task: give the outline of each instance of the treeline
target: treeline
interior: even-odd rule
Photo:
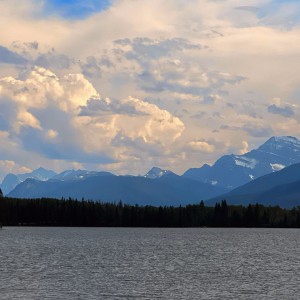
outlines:
[[[4,226],[80,226],[107,227],[220,227],[281,227],[300,228],[300,207],[289,210],[278,207],[266,207],[257,204],[246,207],[240,206],[228,206],[225,200],[212,207],[206,207],[202,201],[197,205],[190,205],[183,207],[170,207],[134,206],[124,204],[120,201],[119,203],[104,203],[88,201],[80,201],[69,199],[63,199],[59,200],[43,198],[41,199],[22,199],[0,198],[0,223]]]

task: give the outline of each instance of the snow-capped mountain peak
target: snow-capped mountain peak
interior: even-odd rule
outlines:
[[[3,190],[4,194],[7,194],[16,187],[19,183],[23,182],[27,179],[29,178],[34,179],[41,181],[46,181],[51,178],[55,176],[57,173],[53,172],[55,171],[45,169],[40,167],[30,173],[18,174],[12,174],[10,173],[6,175],[1,184],[1,189]]]
[[[216,161],[215,164],[208,168],[208,167],[195,168],[187,170],[183,176],[203,182],[217,182],[217,186],[231,189],[247,183],[254,179],[267,174],[281,170],[286,167],[296,163],[300,162],[300,142],[297,138],[289,136],[280,136],[278,137],[272,137],[259,147],[243,155],[227,155],[223,156]]]
[[[67,170],[57,175],[52,178],[54,180],[63,180],[61,181],[67,180],[71,180],[82,179],[97,174],[97,172],[96,171],[92,171],[77,169],[79,170],[70,169],[72,170]]]
[[[41,167],[31,172],[32,177],[30,177],[41,181],[45,181],[51,178],[57,174],[57,173],[53,172],[55,171],[45,169]]]
[[[286,151],[291,152],[296,152],[300,151],[300,142],[297,138],[289,136],[281,136],[277,137],[272,137],[263,144],[256,150],[267,152],[275,153],[279,154]]]
[[[158,167],[153,167],[148,173],[143,176],[146,178],[154,179],[159,178],[167,174],[173,173],[172,172],[168,170],[164,170]]]

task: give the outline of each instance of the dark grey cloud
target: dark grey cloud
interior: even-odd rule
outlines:
[[[224,124],[220,126],[220,129],[224,130],[231,129],[232,129],[229,125],[225,124]],[[233,128],[236,129],[238,128]]]
[[[205,104],[214,104],[216,100],[215,97],[214,97],[211,95],[207,95],[203,97],[203,101],[201,101]]]
[[[236,105],[233,103],[228,102],[227,101],[226,106],[231,108],[234,109]]]
[[[272,135],[273,135],[273,131],[271,127],[264,125],[258,125],[253,123],[249,123],[245,125],[241,128],[251,136],[254,137],[268,137]]]
[[[202,119],[205,115],[206,117],[207,113],[203,111],[198,111],[198,112],[192,115],[191,118],[196,119]]]
[[[82,116],[98,116],[110,114],[114,114],[137,115],[141,116],[142,115],[148,115],[147,113],[137,110],[133,102],[127,102],[123,103],[122,101],[114,100],[111,99],[107,101],[107,100],[100,99],[96,98],[92,98],[87,101],[87,105],[85,106],[81,106],[80,109],[81,109],[79,115]]]
[[[209,99],[209,95],[213,92],[218,91],[223,87],[225,83],[234,84],[244,80],[246,77],[232,75],[227,77],[221,75],[217,72],[201,73],[201,71],[190,78],[185,78],[189,73],[191,66],[185,66],[185,68],[180,68],[176,70],[176,67],[171,71],[165,72],[161,71],[159,78],[155,76],[154,72],[151,70],[146,70],[137,76],[138,82],[141,88],[148,92],[160,93],[158,92],[168,91],[186,94],[201,95],[205,95],[205,99],[212,102],[212,98]],[[207,82],[205,87],[201,86],[201,75],[207,75],[209,79],[209,82]],[[189,82],[188,85],[180,83],[183,81]]]
[[[67,56],[62,54],[57,54],[54,52],[50,52],[43,54],[39,55],[37,59],[34,62],[34,64],[43,67],[47,69],[69,69],[74,62],[74,61]]]
[[[27,63],[27,61],[25,58],[18,54],[6,48],[7,47],[0,46],[0,63],[12,64],[19,65]]]
[[[126,53],[127,59],[131,59],[136,60],[143,61],[147,58],[148,59],[156,59],[169,56],[173,53],[179,51],[186,49],[199,49],[204,48],[198,44],[194,44],[183,38],[164,39],[162,40],[153,39],[142,37],[139,38],[131,39],[126,38],[126,39],[115,40],[115,45],[127,46],[131,46],[131,50]]]
[[[216,112],[218,111],[214,112],[213,111],[212,116],[215,118],[224,119],[223,114],[222,116],[221,112]]]
[[[237,113],[249,116],[252,118],[257,119],[261,119],[256,108],[256,105],[254,101],[250,100],[243,100],[233,106],[232,107],[233,109],[234,107]],[[228,107],[230,107],[229,104]]]
[[[105,114],[111,113],[111,109],[110,105],[101,99],[90,99],[87,101],[87,105],[83,106],[80,107],[80,111],[79,115],[82,116],[99,116]]]
[[[191,62],[184,52],[191,50],[200,51],[206,47],[183,38],[163,39],[153,39],[142,37],[133,39],[127,38],[115,41],[116,48],[114,50],[114,54],[120,61],[125,60],[135,61],[139,66],[139,73],[134,70],[129,70],[131,76],[136,82],[141,89],[149,93],[158,93],[166,91],[183,94],[190,94],[205,97],[205,103],[213,103],[215,99],[208,95],[218,93],[222,93],[222,89],[225,84],[235,84],[245,79],[245,77],[224,72],[209,70],[200,63]]]
[[[101,77],[101,68],[97,60],[94,56],[90,56],[86,58],[86,62],[82,64],[81,65],[81,69],[83,74],[88,77]]]
[[[80,66],[83,74],[87,77],[94,78],[99,78],[102,76],[103,70],[109,69],[113,67],[114,67],[114,65],[111,61],[109,57],[105,55],[102,55],[102,56],[98,58],[94,56],[90,56],[86,58],[84,62],[80,62]]]
[[[268,112],[272,113],[273,114],[277,114],[287,118],[290,117],[292,117],[295,113],[292,107],[288,106],[286,106],[282,107],[275,104],[271,104],[273,105],[268,106]]]
[[[25,56],[31,52],[32,50],[35,51],[39,49],[39,43],[36,41],[31,42],[27,42],[13,41],[11,45],[11,47],[19,51],[16,52],[20,53]]]

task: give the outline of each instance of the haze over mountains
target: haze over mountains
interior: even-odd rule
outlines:
[[[211,166],[205,165],[200,168],[189,169],[181,177],[170,171],[154,167],[144,176],[117,176],[111,173],[81,170],[68,170],[59,174],[41,168],[30,173],[18,175],[8,174],[4,179],[1,186],[4,193],[11,197],[26,198],[51,197],[57,198],[68,197],[114,202],[121,200],[126,203],[145,205],[174,205],[194,203],[210,199],[207,203],[213,205],[216,200],[227,199],[230,203],[243,204],[258,202],[266,204],[278,204],[282,206],[290,206],[299,203],[300,187],[296,185],[297,179],[300,184],[300,164],[289,168],[283,168],[300,163],[300,141],[293,137],[272,137],[257,149],[251,151],[243,155],[224,155]]]

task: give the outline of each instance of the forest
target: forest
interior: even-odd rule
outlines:
[[[188,205],[184,207],[176,207],[133,206],[121,203],[103,203],[99,202],[69,199],[49,199],[45,198],[37,199],[22,199],[6,198],[4,197],[0,199],[0,223],[4,226],[67,226],[90,227],[269,227],[300,228],[300,207],[294,208],[290,210],[281,208],[279,206],[271,207],[265,207],[259,204],[249,205],[247,207],[227,205],[226,200],[224,200],[212,207],[206,207],[203,201],[195,205]]]

